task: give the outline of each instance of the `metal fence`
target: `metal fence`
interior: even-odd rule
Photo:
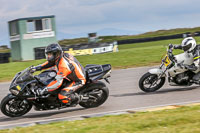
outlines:
[[[200,32],[196,32],[193,34],[192,34],[189,32],[181,34],[170,35],[164,36],[153,37],[143,38],[134,39],[120,40],[118,41],[118,45],[125,44],[136,43],[140,43],[154,41],[166,40],[173,39],[184,38],[190,36],[199,36],[200,34]]]

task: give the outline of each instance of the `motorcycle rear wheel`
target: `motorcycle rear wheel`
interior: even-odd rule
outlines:
[[[18,97],[14,96],[11,94],[7,95],[6,98],[5,96],[1,102],[1,112],[5,115],[9,117],[18,117],[23,115],[27,113],[31,110],[32,106],[33,105],[29,103],[23,99],[19,99]]]
[[[84,95],[88,95],[89,96],[89,100],[88,98],[87,102],[80,102],[79,105],[85,108],[92,108],[97,107],[103,104],[107,99],[109,95],[109,91],[107,87],[100,85],[93,85],[95,86],[91,86],[86,90],[89,90],[85,92]]]
[[[148,72],[146,73],[140,78],[139,82],[139,86],[142,91],[147,92],[152,92],[156,91],[162,87],[164,85],[165,81],[165,77],[161,77],[159,80],[158,77],[156,74],[152,74]]]

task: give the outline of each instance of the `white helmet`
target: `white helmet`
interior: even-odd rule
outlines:
[[[192,37],[188,37],[184,39],[181,44],[182,48],[184,51],[184,52],[188,52],[188,53],[192,52],[192,51],[196,46],[196,42],[194,38]]]

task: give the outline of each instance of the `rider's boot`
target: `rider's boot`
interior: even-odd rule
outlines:
[[[194,83],[200,85],[200,72],[199,72],[193,76],[192,81]]]
[[[73,95],[72,93],[70,97],[71,99],[70,105],[71,104],[70,106],[75,106],[81,102],[82,100],[82,95],[76,94],[78,93],[73,93]]]

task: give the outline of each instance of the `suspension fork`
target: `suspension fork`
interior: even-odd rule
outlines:
[[[150,86],[150,87],[155,85],[160,78],[163,77],[163,76],[166,72],[168,70],[168,66],[162,73],[158,75],[158,77]],[[163,69],[162,68],[164,65],[163,61],[162,63],[159,67],[159,69]]]

